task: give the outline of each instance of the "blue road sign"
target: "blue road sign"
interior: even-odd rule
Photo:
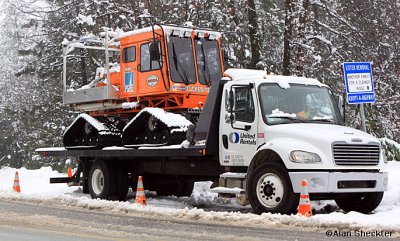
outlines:
[[[343,65],[344,75],[346,87],[347,97],[347,101],[349,104],[372,103],[376,102],[375,101],[374,86],[372,76],[372,67],[370,62],[344,62]]]

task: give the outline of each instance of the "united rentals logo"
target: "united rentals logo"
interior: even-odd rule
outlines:
[[[147,84],[151,87],[153,87],[158,84],[159,80],[157,75],[150,75],[147,79]]]
[[[240,140],[240,138],[239,133],[235,132],[233,132],[229,134],[229,140],[230,142],[235,144],[239,142]]]
[[[242,133],[233,132],[229,134],[229,142],[233,144],[239,144],[256,145],[256,134]]]

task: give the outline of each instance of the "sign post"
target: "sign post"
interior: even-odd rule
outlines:
[[[344,75],[346,87],[347,99],[348,104],[360,104],[360,110],[362,125],[362,130],[366,132],[365,117],[364,107],[363,104],[366,103],[374,103],[375,101],[374,86],[372,76],[372,67],[370,62],[344,62],[343,65]]]

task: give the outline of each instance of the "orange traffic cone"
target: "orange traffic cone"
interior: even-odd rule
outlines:
[[[146,205],[146,197],[144,191],[143,183],[142,180],[142,176],[139,176],[138,179],[137,189],[136,194],[135,203],[141,204],[142,205]]]
[[[68,168],[68,178],[72,177],[72,169],[70,165]]]
[[[307,186],[307,182],[306,180],[302,180],[302,191],[300,195],[300,200],[298,208],[298,215],[306,217],[310,217],[312,216],[312,212],[309,195]]]
[[[15,176],[13,187],[13,190],[17,192],[18,193],[22,192],[21,191],[20,189],[19,178],[18,171],[16,171]]]

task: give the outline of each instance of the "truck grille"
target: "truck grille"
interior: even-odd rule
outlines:
[[[380,148],[379,144],[354,144],[338,143],[334,143],[333,146],[333,154],[334,160],[336,165],[358,165],[363,166],[374,165],[378,165],[379,161],[380,153]]]

